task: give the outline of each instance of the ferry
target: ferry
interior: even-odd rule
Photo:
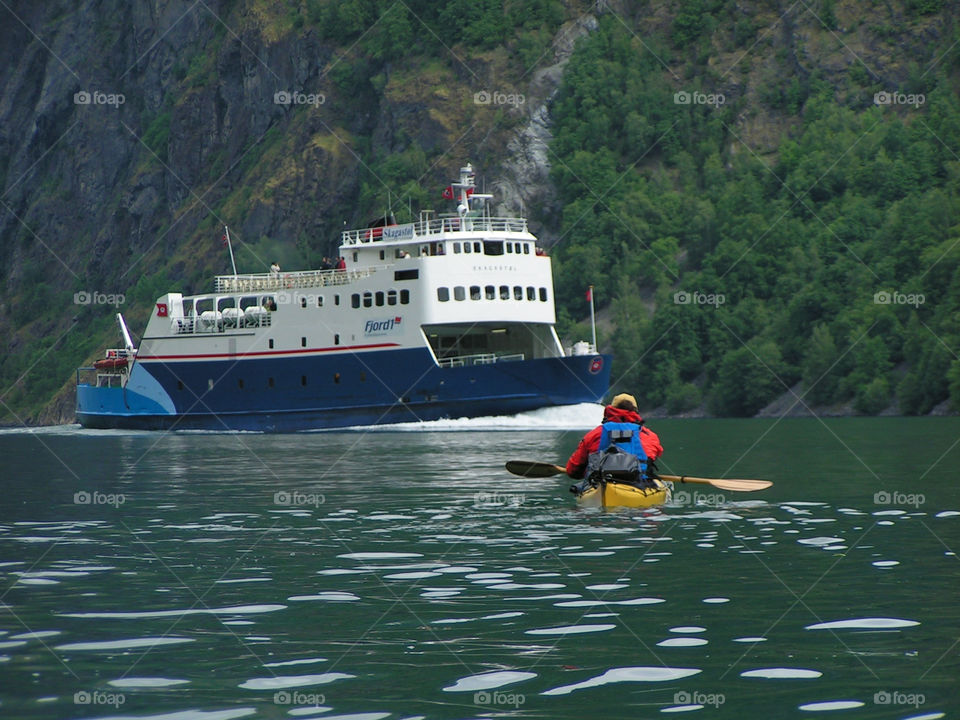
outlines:
[[[109,349],[92,367],[77,368],[77,421],[86,428],[288,432],[518,413],[544,407],[599,401],[609,388],[611,358],[584,340],[564,349],[556,332],[551,260],[538,246],[525,217],[495,217],[490,214],[491,195],[477,192],[473,167],[468,164],[442,195],[456,203],[456,212],[440,215],[423,210],[417,222],[376,226],[342,232],[339,268],[308,271],[235,274],[215,277],[213,292],[189,296],[174,291],[159,297],[137,348],[120,313],[117,317],[125,347]]]

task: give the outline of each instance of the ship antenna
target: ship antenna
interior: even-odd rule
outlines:
[[[224,229],[225,233],[224,236],[226,240],[229,252],[235,280],[237,279],[237,271],[235,263],[234,254],[232,249],[232,245],[228,228],[225,224]]]

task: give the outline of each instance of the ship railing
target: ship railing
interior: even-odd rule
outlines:
[[[272,313],[265,308],[258,306],[252,306],[243,311],[238,311],[233,308],[227,308],[223,311],[205,311],[199,316],[188,316],[171,319],[171,331],[175,334],[206,334],[221,333],[245,328],[260,327],[269,327],[272,323]]]
[[[527,218],[503,217],[448,217],[438,218],[406,224],[344,231],[342,235],[343,244],[350,245],[384,241],[398,241],[413,240],[443,233],[460,232],[501,232],[528,233]]]
[[[94,387],[122,387],[125,379],[125,373],[100,370],[91,366],[81,367],[76,369],[76,385],[90,385]]]
[[[345,285],[372,274],[377,268],[363,268],[348,270],[321,270],[305,271],[235,275],[223,275],[215,277],[215,292],[235,292],[239,293],[267,291],[279,291],[300,288],[309,288]]]
[[[443,368],[464,367],[480,365],[494,364],[498,362],[521,361],[525,359],[524,353],[506,354],[498,355],[494,353],[479,353],[469,355],[450,357],[438,359],[439,366]]]

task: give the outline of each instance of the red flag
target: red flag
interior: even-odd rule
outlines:
[[[222,242],[224,247],[228,246],[228,239],[226,234],[225,233],[222,237]]]
[[[586,298],[587,302],[592,302],[592,294],[593,288],[594,287],[590,286],[587,291],[586,294]]]
[[[442,192],[442,198],[450,200],[454,199],[454,192],[452,186],[447,186]]]

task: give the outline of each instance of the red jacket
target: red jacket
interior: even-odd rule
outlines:
[[[566,471],[569,476],[576,479],[581,479],[584,475],[589,455],[599,450],[599,444],[603,426],[598,426],[586,434],[567,462]],[[655,460],[661,456],[663,452],[658,436],[652,431],[645,427],[641,427],[640,435],[641,443],[649,460]],[[641,417],[637,412],[609,406],[605,406],[603,422],[622,422],[639,424],[643,422]]]

